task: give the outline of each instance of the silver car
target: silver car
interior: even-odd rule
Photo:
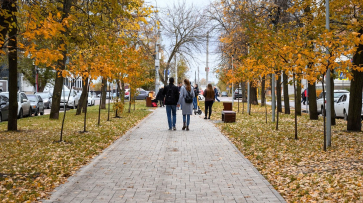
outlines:
[[[44,104],[44,108],[50,109],[51,105],[51,94],[47,92],[38,92],[36,93],[35,94],[35,95],[39,95],[42,99]]]
[[[43,115],[44,115],[44,105],[43,100],[40,95],[27,95],[28,98],[30,102],[32,109],[32,114],[33,112],[34,116],[38,116],[38,114]]]
[[[18,109],[18,115],[17,113],[18,118],[22,118],[24,115],[31,116],[32,114],[32,109],[30,103],[30,102],[24,92],[19,92],[17,93]],[[2,92],[1,95],[5,95],[8,99],[9,97],[9,92]]]

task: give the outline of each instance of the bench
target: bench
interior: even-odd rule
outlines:
[[[230,102],[223,102],[223,108],[224,106],[223,111],[232,111],[232,103]]]
[[[236,121],[236,112],[234,111],[224,111],[223,109],[222,114],[222,121],[224,121],[224,123],[231,123]]]

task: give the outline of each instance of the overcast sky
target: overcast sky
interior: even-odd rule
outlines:
[[[203,53],[197,55],[198,61],[192,63],[192,67],[188,67],[190,68],[190,71],[186,74],[188,75],[190,80],[194,82],[195,74],[195,70],[196,72],[199,66],[199,79],[206,78],[205,66],[206,68],[206,50],[204,50]],[[216,67],[218,63],[219,62],[215,60],[219,57],[217,56],[212,53],[210,53],[215,51],[217,45],[216,38],[211,37],[210,39],[209,46],[209,65],[210,69],[209,74],[209,81],[212,82],[212,81],[216,83],[218,82],[218,80],[213,72],[213,71]],[[177,0],[147,0],[149,3],[161,9],[179,2],[181,2]],[[188,4],[192,4],[197,7],[206,7],[210,4],[210,0],[186,0],[184,1]],[[162,42],[165,46],[169,43],[165,41],[165,37]]]

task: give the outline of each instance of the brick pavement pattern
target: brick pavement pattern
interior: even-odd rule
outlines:
[[[49,200],[45,200],[42,202],[64,202],[81,203],[93,202],[97,203],[150,202],[176,202],[204,202],[208,203],[225,202],[285,202],[281,196],[253,166],[219,130],[210,120],[205,120],[200,116],[191,116],[190,131],[181,131],[182,121],[181,111],[177,111],[177,131],[169,131],[167,123],[165,108],[157,108],[154,112],[109,147],[89,164],[80,169],[75,175],[69,178],[68,182],[56,188]]]

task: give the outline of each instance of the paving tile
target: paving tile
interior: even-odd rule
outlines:
[[[118,202],[122,203],[127,202],[173,202],[177,203],[194,202],[224,202],[239,202],[285,202],[281,196],[237,149],[211,122],[198,115],[191,116],[190,131],[181,131],[182,120],[181,111],[177,111],[177,131],[168,131],[165,108],[158,108],[148,117],[106,149],[102,154],[97,157],[88,165],[82,168],[64,184],[56,188],[49,200],[45,200],[42,202],[80,202],[84,203],[93,202]]]

